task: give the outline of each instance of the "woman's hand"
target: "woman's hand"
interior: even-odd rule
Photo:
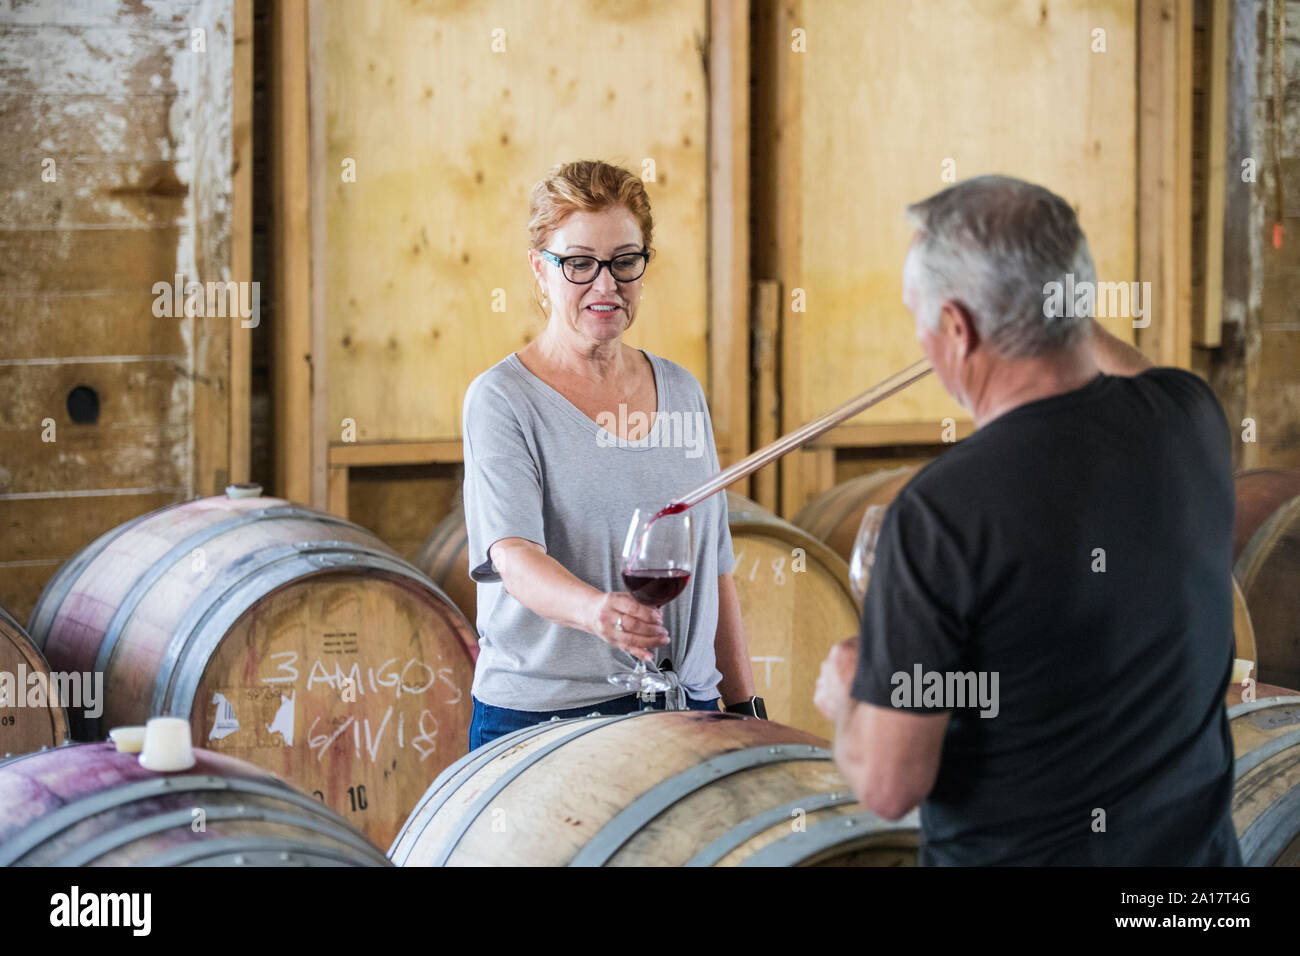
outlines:
[[[638,659],[654,662],[653,649],[669,643],[668,631],[662,626],[662,611],[642,605],[626,592],[597,593],[591,605],[588,624],[584,629],[616,648],[622,649]]]

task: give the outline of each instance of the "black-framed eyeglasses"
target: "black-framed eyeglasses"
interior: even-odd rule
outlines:
[[[639,279],[645,272],[649,256],[646,249],[635,252],[622,253],[608,260],[601,260],[589,255],[560,256],[547,250],[541,250],[540,254],[548,261],[560,267],[567,280],[576,284],[587,284],[595,281],[602,268],[608,268],[614,279],[621,282],[630,282]]]

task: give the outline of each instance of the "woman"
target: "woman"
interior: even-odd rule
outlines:
[[[646,190],[637,176],[604,162],[582,161],[557,167],[531,194],[529,256],[548,326],[535,340],[479,376],[466,392],[464,407],[465,502],[470,574],[478,586],[479,655],[472,691],[471,750],[504,734],[548,719],[632,712],[641,706],[636,694],[621,696],[607,676],[632,670],[633,657],[672,664],[692,709],[717,710],[719,697],[735,712],[754,713],[763,703],[753,696],[753,681],[732,574],[734,564],[724,495],[716,495],[691,509],[696,565],[685,591],[661,610],[644,607],[620,587],[621,546],[635,508],[663,504],[717,473],[718,465],[704,392],[692,374],[673,362],[623,344],[622,335],[636,320],[654,229]],[[666,422],[701,422],[705,449],[666,439]]]

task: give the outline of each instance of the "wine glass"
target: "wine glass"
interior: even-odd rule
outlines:
[[[865,510],[856,535],[851,555],[849,576],[851,589],[859,604],[863,602],[868,588],[870,573],[874,562],[875,552],[886,509],[883,505],[871,505]]]
[[[689,581],[694,565],[694,546],[690,514],[667,514],[652,508],[639,508],[634,511],[622,552],[622,577],[627,589],[640,604],[650,607],[661,607],[680,595]],[[611,683],[644,697],[671,689],[672,684],[659,673],[650,673],[644,660],[636,658],[635,670],[608,676]]]

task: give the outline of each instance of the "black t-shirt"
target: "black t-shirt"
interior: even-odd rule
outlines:
[[[1227,422],[1211,390],[1192,373],[1161,367],[1131,378],[1101,375],[1078,390],[1019,406],[999,417],[922,469],[898,496],[884,518],[864,606],[860,657],[852,697],[878,706],[951,712],[936,784],[921,808],[924,864],[1240,865],[1231,812],[1233,751],[1224,702],[1234,654],[1231,582],[1234,495]],[[990,706],[949,707],[961,698],[924,698],[920,691],[937,683],[978,695],[979,674]],[[973,674],[964,684],[947,676]]]

